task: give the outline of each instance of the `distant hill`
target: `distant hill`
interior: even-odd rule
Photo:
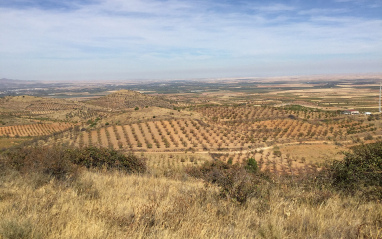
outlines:
[[[68,100],[58,99],[40,97],[24,95],[22,96],[8,96],[0,98],[1,108],[6,109],[10,111],[40,111],[57,110],[61,110],[74,109],[80,107],[73,102]]]
[[[135,91],[125,90],[119,91],[100,98],[88,101],[87,103],[108,108],[108,109],[119,110],[138,107],[142,108],[148,106],[154,106],[166,108],[172,108],[172,104],[168,101],[161,97],[155,96],[145,95]]]
[[[101,106],[74,101],[66,99],[59,99],[22,95],[20,96],[10,96],[0,97],[0,116],[15,117],[28,117],[29,119],[34,118],[38,119],[42,118],[54,120],[59,120],[77,122],[77,121],[86,120],[90,118],[102,118],[108,115],[107,109]]]

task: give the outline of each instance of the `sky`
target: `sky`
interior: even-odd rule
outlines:
[[[27,80],[57,80],[61,81],[92,80],[180,79],[275,76],[325,74],[382,73],[382,0],[287,0],[283,1],[235,0],[0,0],[0,78]]]

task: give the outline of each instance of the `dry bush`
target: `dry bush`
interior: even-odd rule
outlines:
[[[124,155],[115,150],[111,149],[91,147],[77,148],[52,146],[52,147],[45,146],[41,147],[28,147],[14,149],[11,151],[6,151],[0,158],[0,169],[4,170],[9,169],[18,171],[22,173],[31,175],[41,173],[40,175],[46,175],[46,176],[64,180],[71,178],[75,178],[78,172],[78,166],[83,166],[87,168],[102,168],[122,170],[131,173],[144,173],[146,170],[146,160],[138,157],[132,154]]]
[[[78,167],[74,164],[68,156],[63,148],[55,146],[51,147],[28,147],[12,149],[11,151],[6,151],[0,158],[1,169],[3,170],[10,169],[18,171],[23,174],[33,175],[37,173],[38,174],[40,173],[49,177],[53,177],[57,179],[65,180],[77,176],[78,171]]]
[[[253,159],[251,159],[244,165],[235,164],[234,165],[217,160],[218,161],[208,161],[199,167],[190,167],[186,169],[187,173],[192,176],[197,178],[201,178],[208,182],[217,184],[220,188],[220,194],[225,197],[229,198],[242,204],[246,203],[249,198],[259,195],[259,186],[262,185],[263,187],[267,184],[263,177],[257,174],[257,165]]]
[[[99,168],[116,169],[131,173],[144,173],[146,170],[146,161],[144,158],[140,158],[132,154],[125,155],[113,149],[90,147],[86,148],[78,148],[66,149],[66,153],[73,163],[77,165],[84,166],[87,168]]]
[[[335,161],[330,165],[325,173],[328,173],[330,178],[330,183],[337,189],[350,194],[358,193],[369,199],[382,199],[382,142],[378,142],[369,144],[356,146],[352,147],[352,152],[347,152],[343,161]]]

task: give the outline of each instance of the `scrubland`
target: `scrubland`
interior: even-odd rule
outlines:
[[[9,156],[2,156],[0,184],[0,238],[228,238],[382,238],[382,206],[378,199],[364,197],[358,193],[351,194],[336,190],[329,185],[307,175],[298,178],[284,177],[274,177],[264,174],[256,174],[257,182],[245,201],[237,201],[237,194],[222,194],[221,185],[208,180],[199,179],[191,176],[189,168],[168,176],[155,174],[152,170],[155,164],[150,164],[145,172],[136,173],[104,166],[90,167],[87,160],[80,167],[44,163],[66,158],[63,154],[56,158],[51,153],[34,153],[51,160],[41,160],[37,165],[19,164],[18,160],[9,160]],[[211,175],[218,180],[227,176],[214,168]],[[245,193],[246,188],[237,186],[235,193]],[[193,169],[203,171],[203,167],[193,166]],[[168,163],[168,171],[174,170]],[[27,162],[30,159],[23,154]],[[92,165],[96,165],[96,161],[92,160]]]

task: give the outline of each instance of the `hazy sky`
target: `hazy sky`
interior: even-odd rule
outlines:
[[[0,77],[25,80],[104,80],[227,77],[296,75],[318,74],[382,72],[382,0],[298,0],[276,1],[236,0],[76,0],[0,0]]]

